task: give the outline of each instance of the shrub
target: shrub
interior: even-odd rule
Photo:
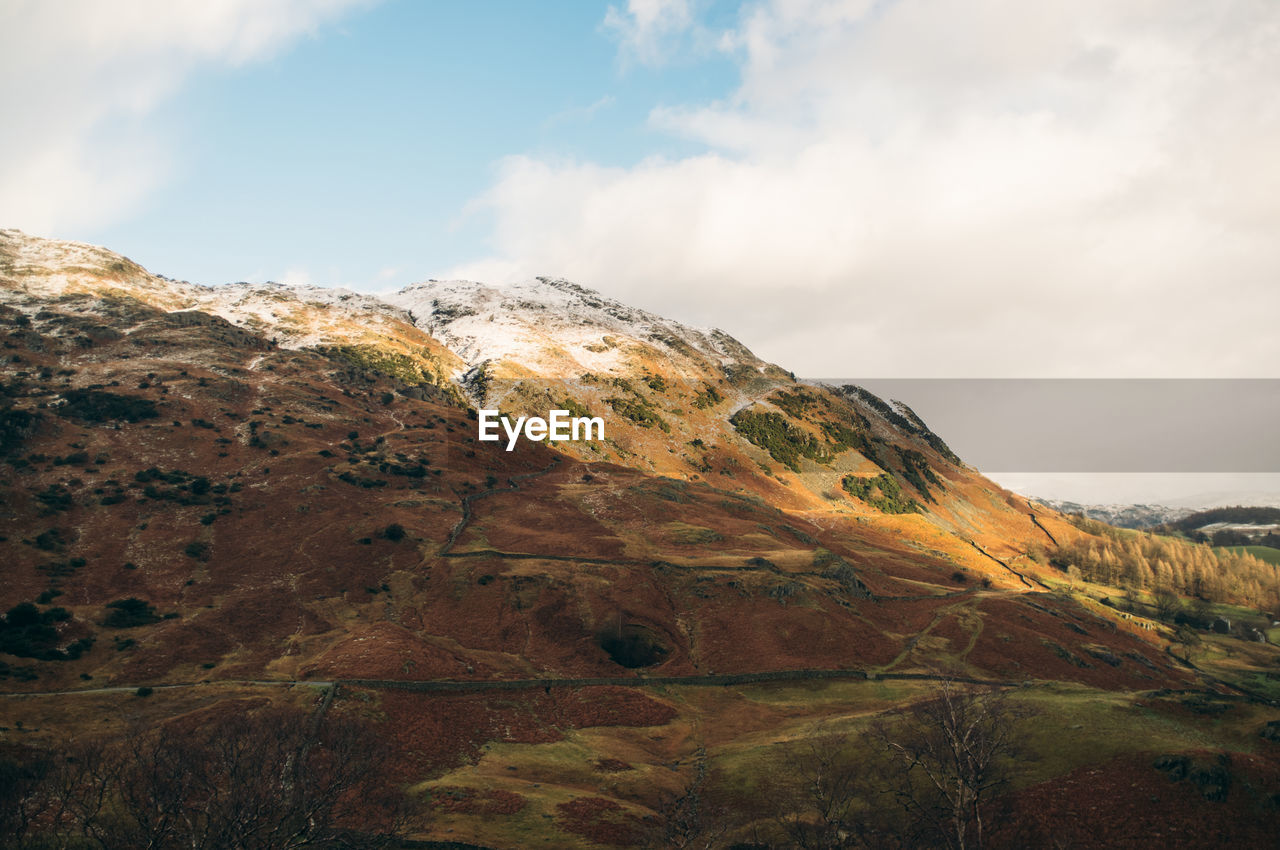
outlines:
[[[97,390],[70,390],[62,394],[66,403],[55,409],[58,416],[86,423],[96,423],[120,420],[132,423],[147,419],[158,418],[158,413],[155,403],[149,399],[115,394]]]
[[[670,433],[670,426],[645,399],[638,396],[631,399],[616,397],[611,397],[604,400],[613,408],[616,413],[645,428],[650,428],[656,425],[665,433]]]
[[[102,625],[111,628],[129,628],[151,624],[160,621],[161,618],[150,603],[134,597],[130,597],[113,601],[107,605],[108,613]]]
[[[60,530],[56,528],[52,528],[40,533],[35,539],[35,546],[42,551],[56,552],[62,550],[65,544]]]
[[[54,624],[71,619],[71,613],[62,607],[52,608],[42,612],[32,602],[22,602],[10,609],[0,621],[0,652],[22,657],[35,658],[42,660],[60,660],[77,657],[92,644],[92,637],[74,643],[64,652],[57,648],[59,636]]]
[[[781,414],[771,411],[760,413],[742,409],[729,420],[739,434],[753,444],[766,450],[774,460],[799,473],[799,458],[806,457],[816,460],[826,460],[829,454],[821,442],[793,425]]]
[[[0,410],[0,455],[5,455],[20,447],[25,440],[37,431],[40,421],[40,415],[26,411],[9,408]]]
[[[201,541],[194,541],[184,546],[184,553],[189,557],[202,561],[208,560],[211,548],[209,543]]]
[[[568,412],[573,418],[590,418],[591,414],[586,406],[566,396],[561,402],[560,407]]]
[[[845,477],[842,482],[843,488],[853,496],[884,513],[893,514],[901,514],[918,512],[922,509],[918,502],[902,493],[900,486],[893,475],[886,473],[869,478],[862,478],[850,475]]]
[[[36,495],[35,499],[44,506],[44,513],[48,514],[71,509],[74,505],[74,499],[70,491],[64,486],[57,484],[51,484],[43,491]]]
[[[693,405],[699,409],[708,409],[718,404],[724,400],[724,396],[712,385],[708,384],[703,384],[703,389],[695,394]]]
[[[924,455],[917,451],[898,447],[896,448],[903,465],[903,475],[912,486],[929,502],[935,501],[929,489],[929,483],[941,489],[941,482],[929,466]]]

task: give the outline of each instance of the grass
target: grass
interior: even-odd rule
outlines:
[[[1236,677],[1237,681],[1244,687],[1273,701],[1280,701],[1280,680],[1269,678],[1265,672],[1255,671],[1247,671]]]
[[[1179,697],[1170,698],[1168,708],[1136,695],[1067,684],[1034,686],[1010,691],[1012,705],[1030,712],[1019,724],[1024,744],[1015,787],[1027,787],[1078,768],[1132,753],[1162,754],[1207,749],[1251,751],[1260,744],[1255,730],[1272,713],[1237,702],[1221,715],[1211,717],[1182,712]],[[758,686],[740,689],[742,696],[768,703],[784,714],[770,727],[739,735],[711,749],[719,783],[738,799],[749,800],[766,793],[770,782],[787,772],[786,748],[789,743],[815,735],[834,732],[858,735],[880,713],[930,692],[927,686],[911,683],[882,683],[870,682],[776,687]]]
[[[665,527],[666,536],[670,542],[682,545],[700,545],[721,542],[724,536],[712,529],[677,521],[669,523]]]
[[[652,795],[655,788],[672,786],[676,774],[666,766],[643,762],[646,746],[652,744],[647,733],[654,731],[614,727],[566,730],[564,740],[541,744],[489,742],[477,764],[466,765],[437,778],[413,786],[410,793],[425,794],[432,788],[454,786],[479,789],[499,789],[517,793],[526,799],[526,806],[516,814],[490,817],[464,814],[438,814],[432,823],[431,835],[456,840],[471,840],[486,846],[525,847],[587,848],[600,846],[554,827],[557,805],[582,797],[602,797],[619,802],[627,811],[643,814],[637,807],[637,800]],[[615,757],[631,764],[635,769],[616,773],[595,771],[596,760]],[[683,746],[677,758],[687,755]]]
[[[1174,710],[1159,710],[1137,695],[1068,684],[1049,684],[1011,690],[1013,704],[1032,712],[1021,724],[1027,751],[1019,785],[1029,785],[1086,765],[1134,752],[1166,753],[1200,749],[1253,750],[1257,745],[1256,727],[1273,714],[1237,702],[1220,716],[1179,715],[1174,696]],[[782,757],[784,743],[820,732],[860,732],[876,714],[931,692],[926,685],[903,682],[869,682],[865,683],[805,683],[780,686],[758,685],[738,689],[741,696],[772,708],[777,714],[769,727],[738,735],[713,751],[717,766],[726,772],[729,784],[748,794]]]
[[[1280,549],[1268,546],[1256,545],[1244,546],[1228,547],[1227,549],[1218,551],[1228,551],[1235,554],[1249,554],[1267,563],[1275,565],[1280,565]]]
[[[1082,766],[1101,762],[1131,752],[1172,752],[1221,746],[1217,736],[1176,718],[1136,704],[1132,695],[1069,685],[1050,685],[1019,691],[1015,698],[1017,703],[1037,713],[1023,724],[1027,748],[1034,757],[1027,760],[1023,784],[1029,785],[1070,771]]]

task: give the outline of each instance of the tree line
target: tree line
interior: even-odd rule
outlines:
[[[1246,553],[1216,551],[1206,545],[1162,535],[1117,529],[1083,517],[1073,517],[1074,524],[1090,536],[1064,542],[1049,552],[1032,553],[1034,558],[1047,556],[1050,563],[1064,570],[1075,567],[1083,579],[1103,584],[1140,590],[1169,589],[1179,594],[1216,602],[1238,602],[1269,612],[1280,608],[1280,567]]]
[[[389,748],[368,725],[349,719],[320,719],[296,709],[271,708],[226,715],[188,730],[159,727],[133,729],[121,739],[85,741],[62,752],[12,748],[0,755],[0,849],[19,850],[42,848],[133,848],[203,850],[290,850],[294,848],[393,847],[411,820],[403,792],[388,782],[384,773]]]

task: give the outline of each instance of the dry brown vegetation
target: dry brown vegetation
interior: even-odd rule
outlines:
[[[939,439],[859,396],[796,386],[783,371],[754,362],[663,361],[650,341],[615,341],[635,358],[635,374],[544,378],[497,367],[489,388],[516,411],[567,398],[599,414],[612,397],[658,413],[671,430],[621,418],[611,444],[554,450],[523,441],[514,453],[475,440],[475,422],[457,392],[438,386],[447,359],[437,341],[383,313],[361,323],[330,308],[279,307],[342,350],[280,347],[269,331],[190,311],[195,295],[146,276],[98,282],[87,272],[51,292],[23,279],[0,282],[0,531],[5,583],[0,589],[0,739],[16,792],[4,814],[58,842],[87,841],[107,823],[133,841],[208,846],[292,846],[231,832],[232,812],[256,810],[256,835],[299,834],[294,803],[305,802],[308,842],[336,841],[345,830],[397,834],[402,803],[434,807],[435,820],[412,834],[491,847],[700,846],[975,842],[979,816],[984,844],[1018,847],[1013,820],[1051,831],[1079,806],[1044,789],[1080,786],[1083,769],[1146,789],[1166,776],[1137,776],[1139,766],[1197,749],[1196,765],[1228,754],[1236,780],[1224,801],[1157,795],[1171,820],[1202,807],[1223,837],[1252,835],[1219,812],[1266,819],[1277,756],[1257,730],[1278,715],[1263,691],[1279,667],[1274,646],[1206,633],[1192,663],[1177,632],[1144,616],[1155,597],[1129,612],[1096,603],[1111,588],[1066,588],[1069,567],[1115,560],[1157,585],[1258,604],[1272,586],[1254,564],[1211,562],[1187,544],[1115,537],[1039,512],[957,463]],[[960,796],[926,795],[930,736],[947,729],[931,684],[913,677],[982,680],[1038,715],[1016,725],[1031,742],[998,787],[973,778]],[[920,513],[889,514],[841,482],[885,480],[920,506]],[[343,682],[326,713],[287,686]],[[1131,836],[1116,802],[1089,798],[1108,834]],[[740,409],[778,425],[747,439],[729,421]],[[287,769],[249,771],[249,767],[305,763],[319,786],[306,791]],[[376,775],[335,773],[337,752],[357,767],[377,761]],[[177,795],[157,816],[162,790]],[[905,828],[930,823],[928,840]]]

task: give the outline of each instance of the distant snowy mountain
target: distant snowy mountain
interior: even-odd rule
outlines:
[[[1174,500],[1167,504],[1087,504],[1068,500],[1033,498],[1035,502],[1067,514],[1078,514],[1122,528],[1145,529],[1176,522],[1194,514],[1210,509],[1228,506],[1280,507],[1280,498],[1275,493],[1222,491]]]
[[[1121,528],[1145,529],[1176,521],[1193,513],[1192,509],[1162,505],[1132,504],[1088,505],[1064,500],[1037,499],[1033,501],[1066,514],[1077,514]]]

